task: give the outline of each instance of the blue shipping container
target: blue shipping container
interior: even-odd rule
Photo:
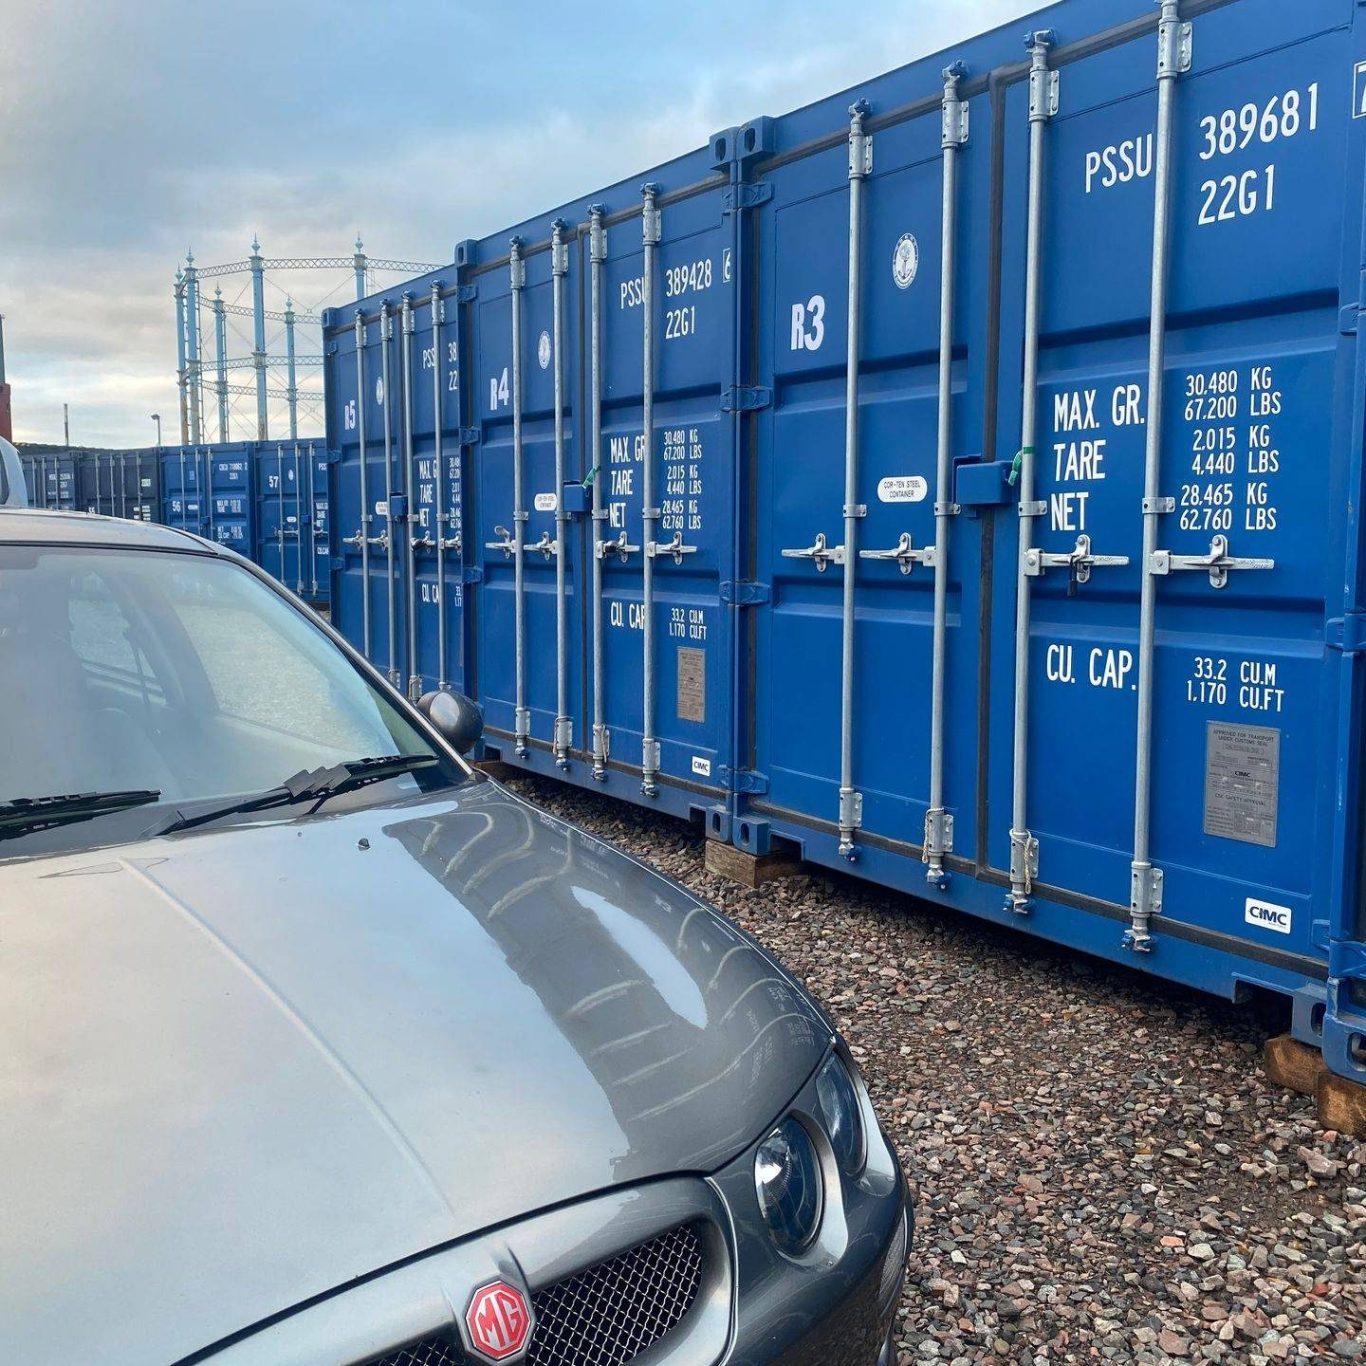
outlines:
[[[326,605],[330,590],[326,449],[319,443],[236,442],[162,448],[160,455],[160,520],[227,545],[261,565],[287,587],[315,606]]]
[[[208,485],[206,448],[179,446],[160,448],[162,506],[159,521],[168,526],[205,536],[209,533],[208,502],[203,492]]]
[[[269,572],[299,596],[312,603],[326,602],[329,595],[330,571],[326,521],[326,493],[327,465],[325,448],[311,442],[253,443],[251,459],[259,543],[254,558]]]
[[[1366,1081],[1366,909],[1362,876],[1363,550],[1358,530],[1366,436],[1366,354],[1358,343],[1366,246],[1366,25],[1354,0],[1065,0],[1034,17],[786,116],[730,128],[685,158],[477,242],[461,242],[451,267],[325,318],[336,621],[412,697],[438,685],[466,690],[484,705],[492,756],[706,821],[708,834],[760,854],[774,847],[1228,997],[1267,987],[1294,1001],[1294,1029],[1342,1074]]]

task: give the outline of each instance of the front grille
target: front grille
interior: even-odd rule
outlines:
[[[467,1359],[457,1342],[455,1333],[432,1336],[398,1349],[375,1361],[369,1366],[466,1366]]]
[[[684,1225],[545,1289],[533,1296],[536,1326],[527,1360],[535,1366],[624,1366],[674,1328],[694,1304],[700,1288],[703,1266],[702,1249],[696,1230]]]
[[[677,1326],[697,1299],[702,1280],[703,1258],[702,1245],[694,1228],[682,1226],[547,1287],[532,1296],[536,1327],[525,1360],[533,1366],[625,1366]],[[369,1366],[468,1366],[455,1332],[432,1335],[374,1360]]]

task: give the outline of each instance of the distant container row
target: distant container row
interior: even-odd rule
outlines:
[[[1342,1074],[1366,1080],[1366,907],[1362,889],[1366,711],[1366,551],[1361,532],[1366,355],[1360,343],[1366,143],[1366,10],[1351,0],[1066,0],[1039,15],[790,114],[724,130],[698,151],[481,240],[460,243],[450,266],[323,319],[333,491],[333,621],[411,696],[442,685],[471,693],[485,709],[487,748],[517,766],[706,821],[708,835],[759,855],[772,846],[1232,998],[1263,987],[1292,998],[1296,1030]]]
[[[227,545],[256,562],[309,603],[321,606],[329,601],[327,462],[322,444],[242,442],[191,447],[168,447],[133,450],[86,449],[41,453],[21,453],[29,501],[33,507],[75,510],[175,526]]]

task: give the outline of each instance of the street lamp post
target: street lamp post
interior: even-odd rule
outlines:
[[[161,418],[160,414],[155,413],[150,415],[156,426],[156,445],[159,450],[162,445],[162,441]]]

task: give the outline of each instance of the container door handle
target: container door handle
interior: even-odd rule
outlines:
[[[1130,563],[1129,556],[1095,555],[1089,535],[1082,534],[1078,537],[1074,551],[1059,553],[1045,552],[1034,547],[1025,552],[1025,574],[1032,577],[1040,576],[1049,568],[1059,567],[1068,569],[1074,583],[1087,583],[1093,567],[1125,566]]]
[[[353,536],[342,538],[343,544],[359,547],[377,546],[383,548],[388,547],[389,537],[387,529],[378,535],[366,537],[361,528]]]
[[[663,556],[671,556],[676,564],[681,564],[685,555],[697,553],[697,547],[683,544],[682,531],[677,531],[669,543],[649,542],[648,553],[653,559]]]
[[[828,545],[826,536],[823,532],[817,534],[813,545],[803,548],[786,548],[781,551],[782,558],[797,559],[808,559],[814,561],[817,571],[824,573],[831,564],[843,565],[845,561],[845,547],[841,545],[832,547]]]
[[[596,553],[599,560],[605,559],[611,555],[617,555],[622,563],[626,563],[630,554],[635,553],[641,547],[629,543],[627,532],[623,529],[618,538],[611,540],[601,540],[596,543]]]
[[[517,544],[508,528],[500,524],[494,527],[495,535],[502,539],[485,543],[487,549],[503,551],[504,557],[510,559],[517,548]]]
[[[1276,566],[1273,558],[1239,558],[1230,555],[1228,538],[1221,534],[1213,537],[1209,553],[1205,555],[1174,554],[1165,550],[1154,551],[1149,562],[1149,573],[1162,576],[1174,571],[1194,570],[1207,572],[1212,588],[1221,589],[1227,585],[1229,571],[1234,570],[1269,570]]]
[[[904,531],[900,536],[897,546],[887,550],[859,550],[859,559],[883,561],[895,561],[903,575],[909,575],[918,564],[932,569],[937,563],[937,551],[935,546],[923,547],[917,550],[913,546],[913,540],[910,533]]]

